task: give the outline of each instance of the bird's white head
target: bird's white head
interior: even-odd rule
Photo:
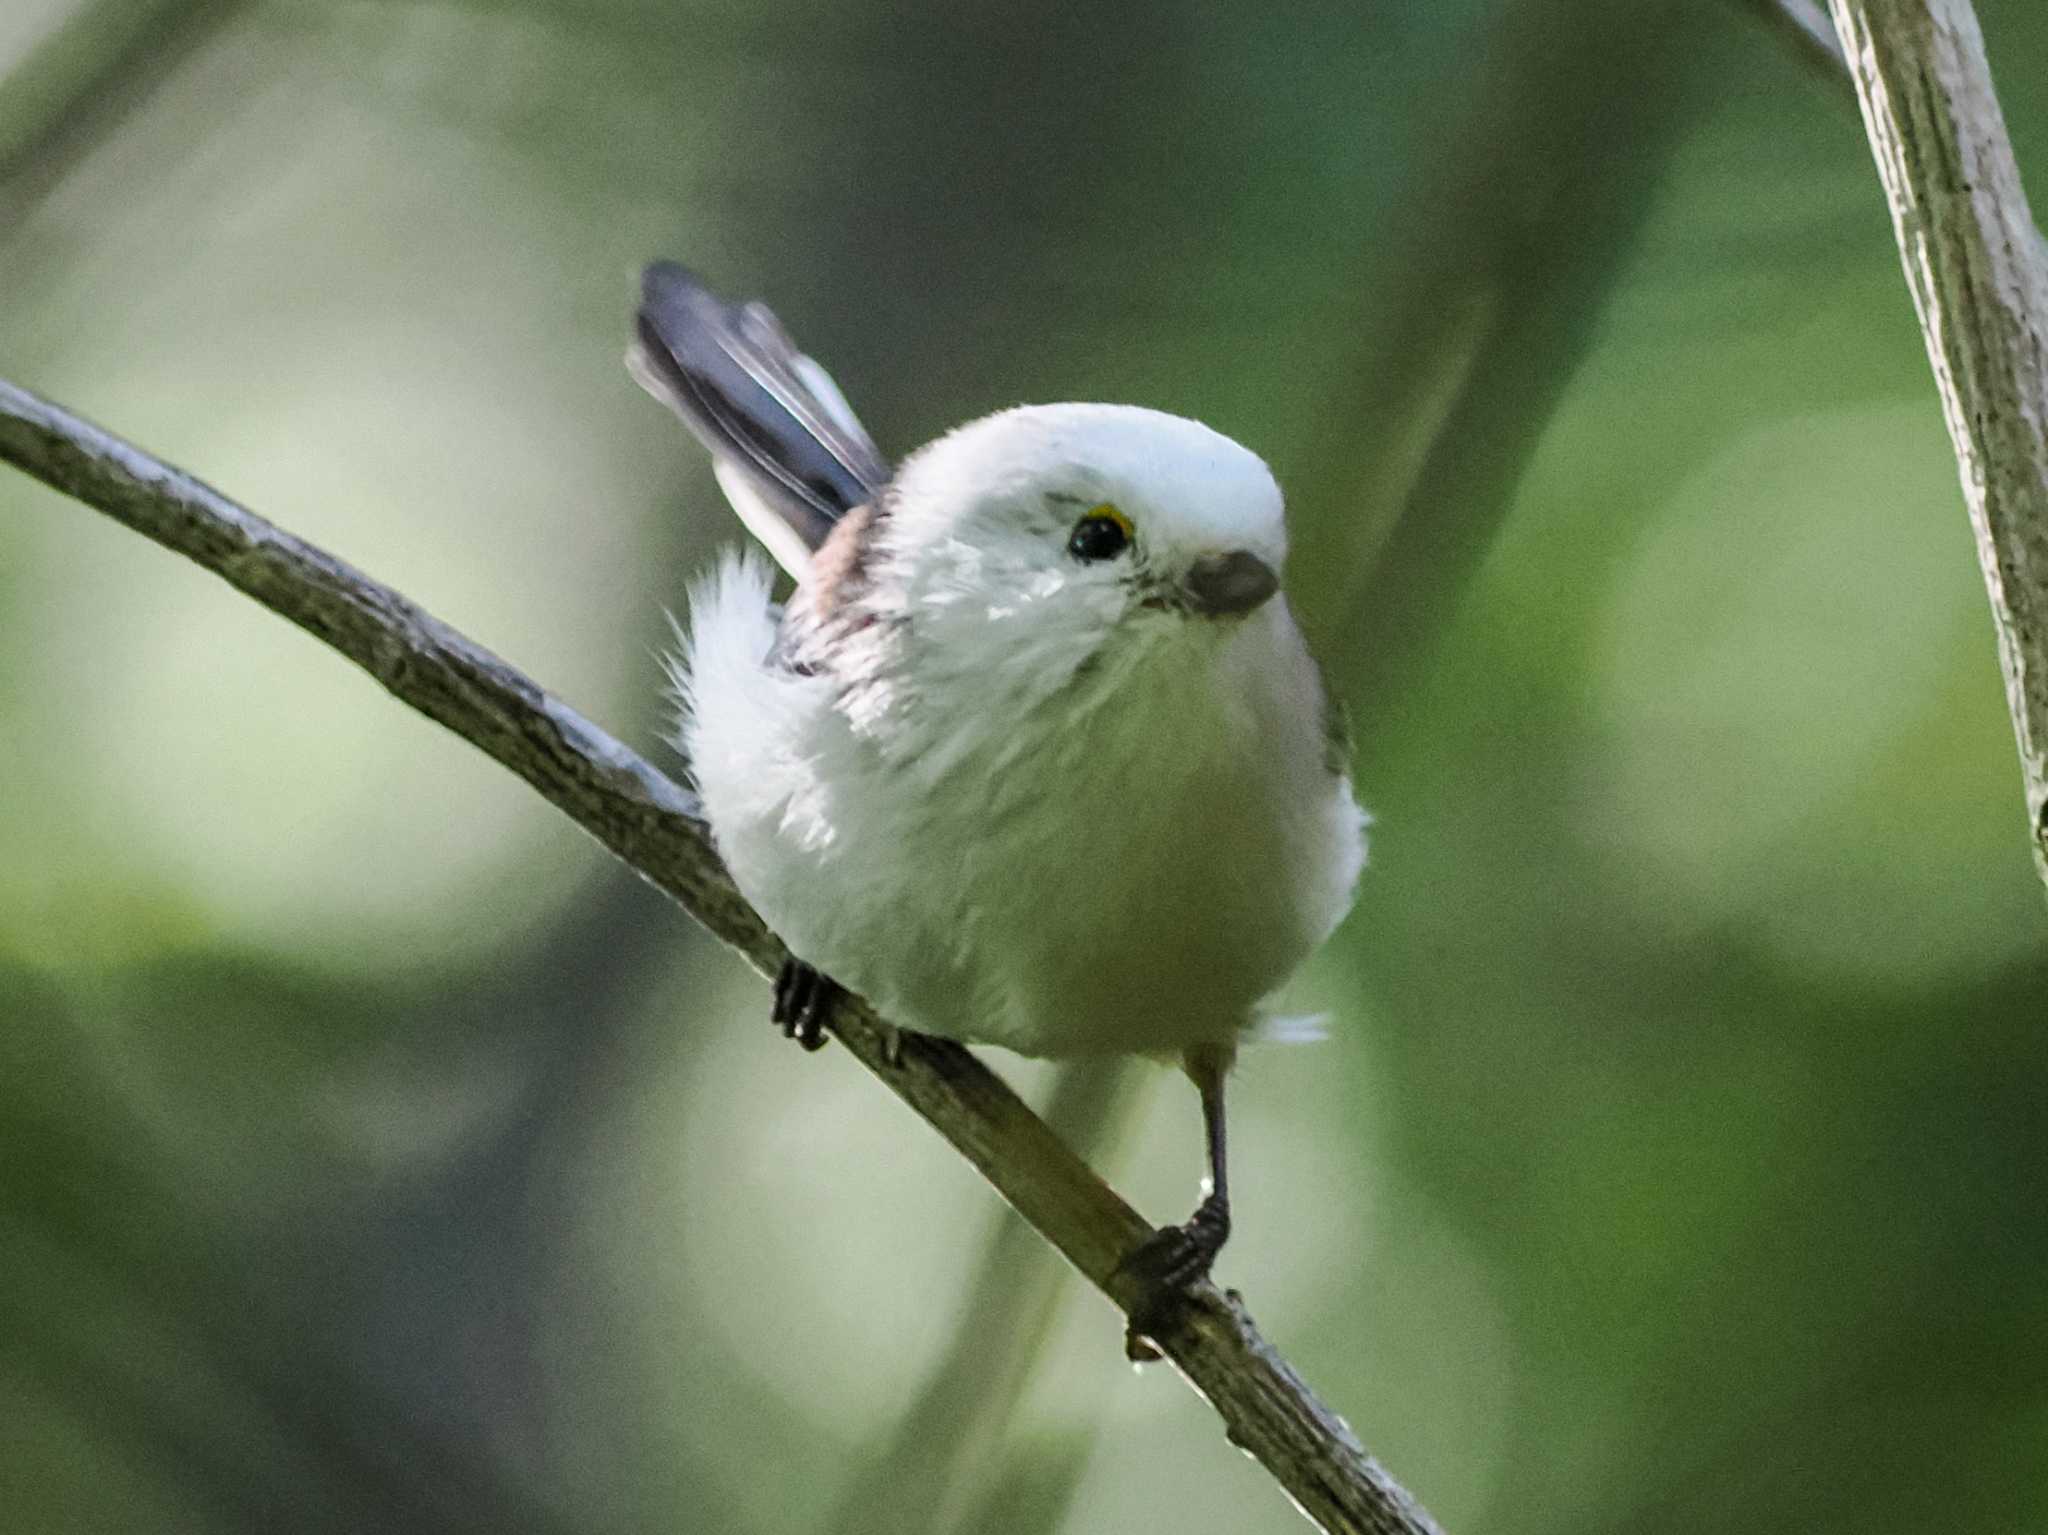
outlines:
[[[891,492],[882,534],[907,608],[967,644],[1021,648],[1038,664],[1079,666],[1124,637],[1220,634],[1275,595],[1286,551],[1281,492],[1264,462],[1236,442],[1194,421],[1137,406],[1073,403],[1013,408],[965,425],[918,452],[901,468]]]

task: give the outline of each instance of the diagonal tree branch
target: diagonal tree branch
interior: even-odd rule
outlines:
[[[1851,71],[1957,460],[1995,623],[2002,669],[2022,764],[2026,808],[2037,867],[2048,881],[2048,255],[2034,225],[1990,75],[1981,33],[1968,0],[1829,0]]]
[[[1832,21],[1816,0],[1736,0],[1789,41],[1816,72],[1857,103],[1864,118],[1955,450],[1992,609],[2007,694],[2022,764],[2024,797],[2036,867],[2048,882],[2048,450],[2048,362],[2048,238],[2032,220],[1991,80],[1980,31],[1968,0],[1830,0]]]
[[[935,1371],[884,1450],[855,1477],[828,1527],[840,1535],[886,1530],[902,1535],[977,1529],[972,1505],[1003,1482],[999,1453],[1012,1447],[1011,1423],[1060,1311],[1067,1276],[1023,1222],[1006,1211],[983,1252],[977,1277],[965,1287],[969,1302]],[[1121,1063],[1076,1062],[1060,1068],[1042,1117],[1082,1154],[1107,1142],[1136,1098],[1134,1072]],[[1041,1473],[1061,1469],[1078,1482],[1094,1425],[1064,1447],[1070,1452]],[[1002,1523],[1005,1529],[1026,1530],[1022,1510],[1009,1508]],[[1054,1529],[1065,1495],[1050,1498]]]
[[[395,592],[243,508],[209,486],[24,390],[0,381],[0,458],[206,568],[348,657],[399,698],[507,766],[763,972],[773,974],[787,953],[726,875],[691,797],[637,755],[516,670]],[[842,1009],[833,1031],[854,1055],[967,1157],[1014,1207],[1127,1315],[1141,1297],[1117,1263],[1152,1230],[975,1057],[951,1042],[895,1032],[863,1003]],[[1204,1284],[1152,1339],[1217,1410],[1232,1442],[1255,1457],[1318,1525],[1344,1535],[1432,1535],[1439,1529],[1257,1331],[1240,1301]]]

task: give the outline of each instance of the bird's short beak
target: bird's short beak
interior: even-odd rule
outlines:
[[[1279,587],[1279,577],[1272,567],[1248,551],[1240,550],[1201,558],[1190,567],[1181,585],[1191,610],[1204,616],[1219,617],[1249,613],[1273,596]]]

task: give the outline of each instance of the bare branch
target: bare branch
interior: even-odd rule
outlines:
[[[199,481],[32,394],[0,381],[0,458],[206,568],[347,656],[395,695],[507,766],[764,973],[773,973],[787,953],[730,882],[690,796],[645,761],[515,669],[351,566],[260,518]],[[892,1029],[861,1003],[841,1010],[833,1031],[852,1053],[967,1157],[1011,1204],[1127,1315],[1141,1295],[1117,1263],[1153,1229],[1067,1148],[1001,1080],[958,1044],[905,1033],[898,1053]],[[1241,1303],[1205,1284],[1152,1338],[1223,1419],[1230,1440],[1260,1461],[1306,1513],[1326,1530],[1354,1535],[1431,1535],[1438,1527],[1257,1332]]]
[[[1956,455],[1995,622],[2001,663],[2023,769],[2025,800],[2037,866],[2048,881],[2048,259],[2033,221],[1995,93],[1978,24],[1968,0],[1830,0],[1833,18],[1845,49]]]
[[[845,1535],[882,1530],[904,1532],[976,1529],[970,1504],[977,1495],[1002,1494],[999,1459],[1017,1448],[1010,1426],[1056,1321],[1068,1276],[1022,1220],[1006,1210],[986,1247],[949,1345],[885,1450],[860,1470],[834,1514],[830,1528]],[[1135,1072],[1121,1062],[1068,1062],[1059,1069],[1042,1118],[1082,1155],[1104,1146],[1137,1100]],[[1039,1473],[1079,1479],[1095,1428],[1070,1436],[1067,1451]],[[1045,1500],[1043,1528],[1056,1528],[1072,1483]],[[1029,1530],[1025,1509],[1007,1507],[1000,1522],[1005,1529]]]

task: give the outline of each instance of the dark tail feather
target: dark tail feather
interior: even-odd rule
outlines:
[[[874,497],[889,477],[889,468],[821,368],[801,353],[770,311],[758,302],[735,306],[718,299],[691,271],[664,260],[646,267],[630,366],[643,386],[672,407],[723,467],[738,471],[763,503],[812,550],[820,545],[839,516]]]

